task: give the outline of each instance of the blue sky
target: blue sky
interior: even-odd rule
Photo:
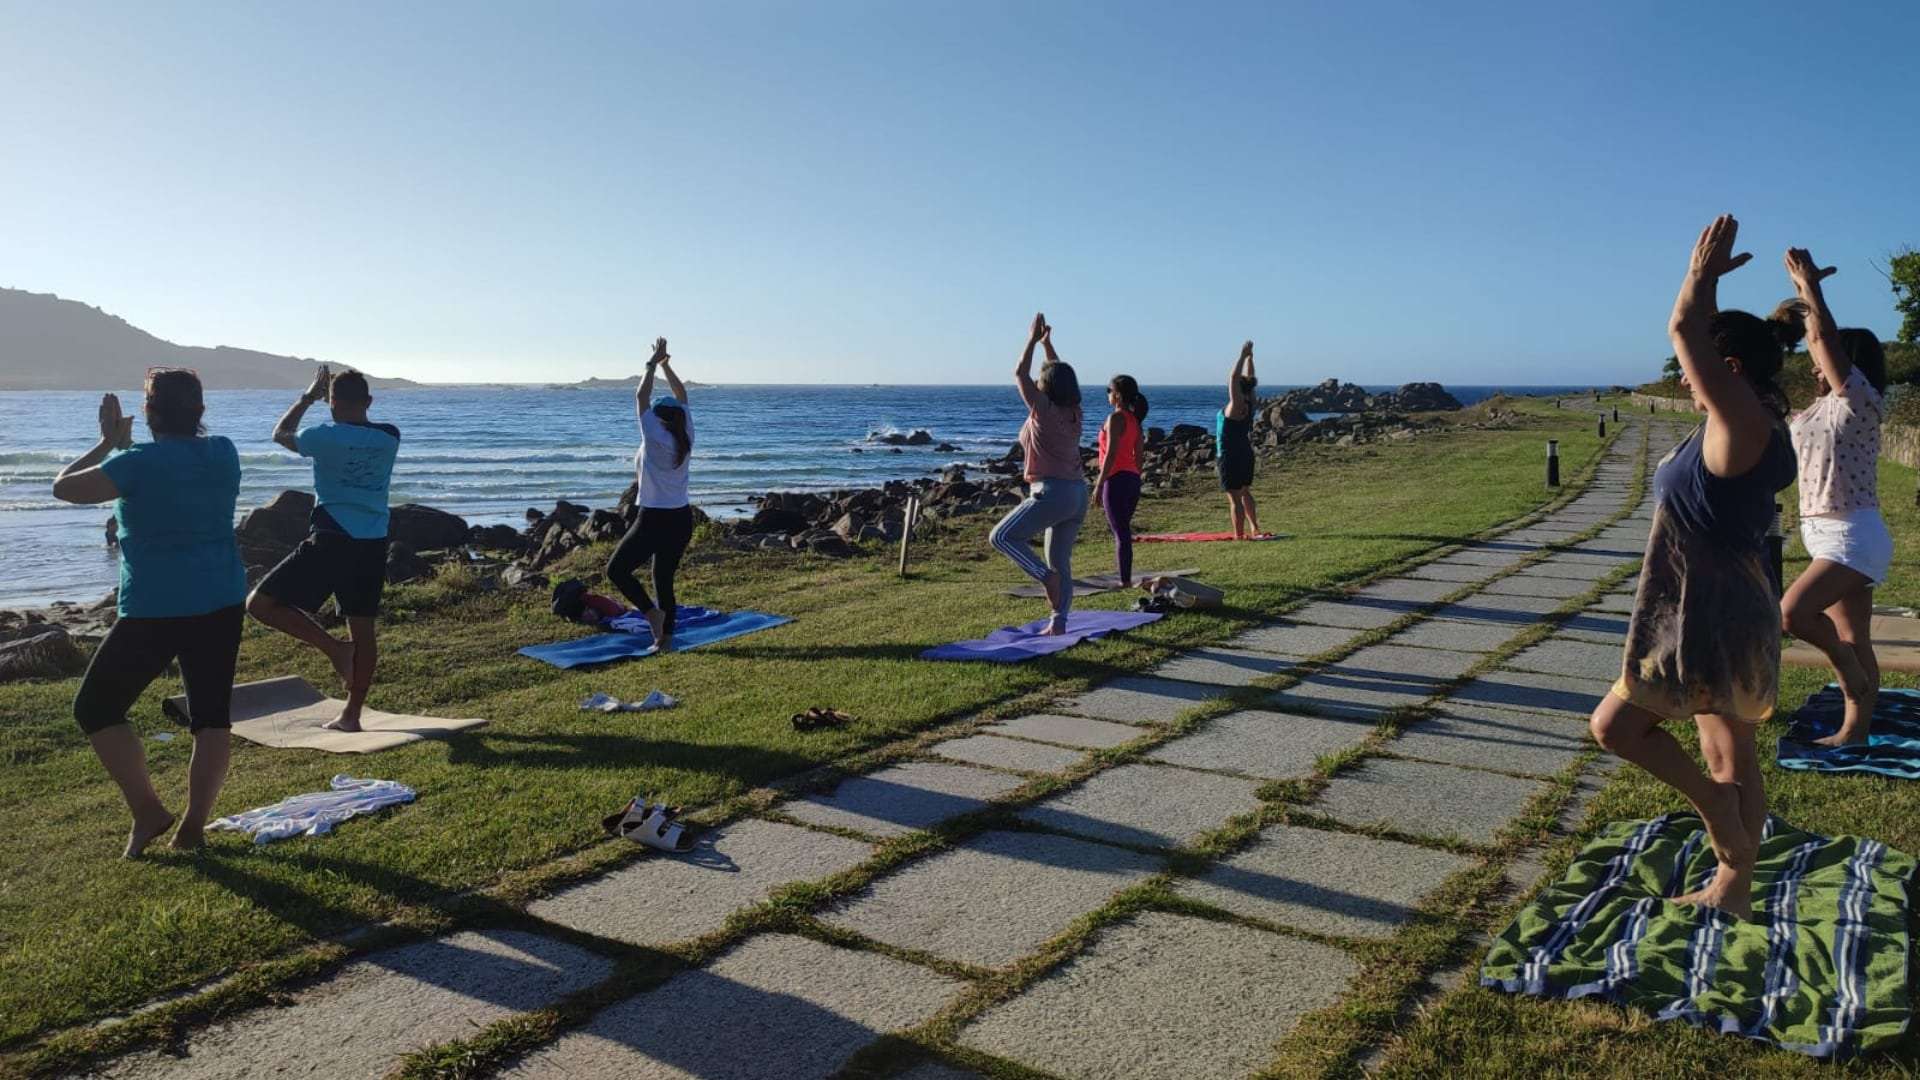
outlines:
[[[127,5],[0,0],[0,64],[13,95],[0,169],[0,284],[81,298],[179,343],[248,345],[428,380],[541,381],[630,373],[663,332],[688,378],[719,382],[991,382],[1004,378],[1035,308],[1049,312],[1063,354],[1096,377],[1129,370],[1146,382],[1211,382],[1224,375],[1242,338],[1258,341],[1264,382],[1586,383],[1649,378],[1667,352],[1664,322],[1694,235],[1718,211],[1736,212],[1755,262],[1727,282],[1722,303],[1765,310],[1788,292],[1780,252],[1793,243],[1842,268],[1829,290],[1840,321],[1890,334],[1897,323],[1874,260],[1920,236],[1910,47],[1920,36],[1920,3],[1641,3],[935,3]]]

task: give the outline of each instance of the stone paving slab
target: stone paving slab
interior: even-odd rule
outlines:
[[[1113,748],[1149,735],[1150,731],[1135,726],[1082,717],[1047,714],[1033,714],[990,725],[985,731],[1091,749]]]
[[[923,1023],[962,991],[965,984],[930,970],[872,952],[841,949],[791,934],[764,934],[747,940],[707,968],[680,973],[654,991],[604,1009],[590,1022],[522,1060],[503,1075],[524,1078],[756,1080],[773,1075],[792,1080],[832,1077],[856,1052],[882,1035]]]
[[[1288,613],[1286,617],[1296,622],[1361,630],[1377,629],[1398,620],[1407,613],[1377,606],[1337,601],[1315,601]]]
[[[1510,542],[1553,543],[1570,540],[1586,530],[1577,528],[1550,528],[1543,525],[1538,525],[1502,534],[1502,539]]]
[[[1017,997],[990,1010],[960,1033],[959,1043],[1070,1080],[1131,1080],[1240,1078],[1269,1065],[1275,1042],[1288,1034],[1304,1015],[1333,1004],[1358,972],[1358,963],[1344,952],[1326,945],[1230,924],[1149,911],[1102,931],[1089,947]]]
[[[1577,561],[1567,556],[1556,556],[1516,572],[1515,577],[1572,579],[1592,583],[1613,572],[1616,567],[1600,562]]]
[[[936,1062],[928,1062],[919,1065],[903,1073],[896,1074],[891,1080],[988,1080],[984,1075]]]
[[[1369,721],[1247,710],[1208,720],[1200,730],[1162,744],[1147,756],[1153,760],[1192,768],[1227,771],[1273,780],[1306,777],[1312,773],[1315,760],[1322,755],[1349,748],[1364,740],[1374,728]]]
[[[1388,639],[1388,643],[1409,646],[1439,648],[1465,652],[1489,652],[1501,646],[1521,631],[1521,627],[1502,622],[1464,621],[1435,617],[1419,622]]]
[[[1608,681],[1538,673],[1500,670],[1475,679],[1464,686],[1452,696],[1451,701],[1496,706],[1524,711],[1561,713],[1582,718],[1588,717],[1612,685]]]
[[[1611,681],[1620,677],[1623,660],[1623,649],[1617,644],[1607,644],[1556,636],[1531,647],[1510,658],[1505,666],[1518,670]]]
[[[529,905],[529,914],[568,927],[639,945],[662,945],[695,938],[720,929],[731,913],[762,901],[775,890],[791,883],[821,879],[858,865],[872,853],[869,844],[773,821],[746,819],[703,834],[694,853],[682,856],[649,855],[634,863]]]
[[[1532,553],[1532,548],[1519,545],[1495,547],[1482,545],[1467,547],[1445,556],[1443,562],[1486,566],[1497,571],[1519,564]]]
[[[1614,614],[1589,612],[1575,615],[1561,622],[1555,634],[1579,638],[1600,638],[1616,642],[1624,640],[1629,630],[1629,620],[1627,616]]]
[[[1184,898],[1205,902],[1244,916],[1327,935],[1374,939],[1387,937],[1410,916],[1414,907],[1448,878],[1474,864],[1473,860],[1453,854],[1359,835],[1299,827],[1276,826],[1267,830],[1252,846],[1215,865],[1202,877],[1179,881],[1174,890]]]
[[[924,762],[910,762],[842,781],[832,793],[811,795],[779,805],[777,809],[800,821],[817,825],[849,829],[879,836],[896,836],[928,828],[949,819],[984,807],[989,801],[1020,786],[1024,781],[1006,774],[959,765]]]
[[[1509,615],[1534,616],[1551,613],[1566,605],[1566,598],[1520,595],[1483,590],[1441,610],[1448,611],[1463,609],[1482,613],[1483,617],[1495,617],[1488,613],[1504,613]]]
[[[1231,817],[1258,809],[1255,781],[1148,764],[1130,764],[1095,775],[1081,785],[1021,812],[1019,818],[1034,824],[1095,839],[1146,847],[1168,847],[1184,844],[1224,824]]]
[[[1440,838],[1453,837],[1473,843],[1488,843],[1546,787],[1544,783],[1430,763],[1389,759],[1374,759],[1331,780],[1319,800],[1308,808],[1355,827],[1385,826],[1410,835]]]
[[[613,962],[572,945],[519,930],[474,931],[381,952],[349,965],[325,981],[297,992],[290,1007],[264,1007],[187,1034],[180,1046],[113,1061],[94,1075],[117,1078],[161,1077],[197,1080],[248,1080],[268,1076],[376,1078],[389,1074],[403,1055],[436,1042],[468,1037],[486,1026],[516,1014],[541,1008],[610,976]]]
[[[1230,688],[1246,686],[1260,679],[1283,673],[1297,666],[1293,661],[1265,654],[1218,647],[1193,648],[1152,670],[1150,676]]]
[[[1506,638],[1510,639],[1527,627],[1545,621],[1552,610],[1544,611],[1519,610],[1505,605],[1492,606],[1486,601],[1538,601],[1539,605],[1552,604],[1557,608],[1563,602],[1549,598],[1507,597],[1486,597],[1474,596],[1463,602],[1444,606],[1432,614],[1435,619],[1496,625],[1507,629]]]
[[[1384,677],[1374,672],[1349,670],[1344,665],[1335,665],[1265,699],[1265,707],[1276,711],[1300,712],[1327,717],[1339,717],[1373,721],[1393,710],[1422,703],[1439,689],[1431,680],[1415,681]]]
[[[1405,577],[1399,577],[1380,581],[1357,590],[1351,594],[1351,601],[1385,606],[1404,611],[1413,610],[1459,591],[1461,586],[1450,582],[1421,580]]]
[[[934,754],[956,761],[1029,773],[1057,773],[1083,760],[1086,755],[1073,750],[987,734],[978,734],[935,744],[931,749]]]
[[[1387,745],[1393,753],[1427,760],[1539,776],[1553,776],[1567,767],[1582,752],[1591,748],[1584,725],[1568,716],[1455,704],[1415,723]]]
[[[1475,653],[1428,647],[1417,648],[1391,641],[1362,649],[1347,657],[1331,670],[1403,683],[1411,690],[1425,690],[1430,695],[1443,683],[1457,678],[1485,658]]]
[[[1613,593],[1604,596],[1585,610],[1594,612],[1624,615],[1630,615],[1633,609],[1634,597],[1632,593]]]
[[[1409,578],[1453,583],[1459,585],[1481,582],[1498,573],[1500,569],[1474,564],[1454,564],[1441,559],[1414,568],[1406,573]]]
[[[1516,574],[1487,584],[1477,595],[1468,599],[1466,603],[1476,603],[1481,597],[1511,595],[1565,600],[1586,593],[1593,588],[1593,582],[1575,579]]]
[[[926,951],[947,959],[989,967],[1005,966],[1032,953],[1082,915],[1103,905],[1113,894],[1144,881],[1161,868],[1163,859],[1103,844],[1043,833],[992,831],[973,838],[960,847],[908,865],[822,917],[828,923],[892,945]]]
[[[1066,711],[1093,717],[1143,725],[1172,723],[1183,713],[1201,703],[1228,694],[1228,687],[1141,675],[1116,678],[1078,697],[1058,703],[1058,707]]]
[[[1235,649],[1295,658],[1306,658],[1345,646],[1362,632],[1351,628],[1280,622],[1255,628],[1230,639],[1226,644]]]

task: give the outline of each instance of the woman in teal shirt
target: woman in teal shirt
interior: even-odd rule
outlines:
[[[229,439],[203,435],[203,390],[196,374],[184,369],[154,369],[147,378],[145,413],[153,442],[132,443],[132,418],[123,416],[116,396],[104,395],[99,412],[101,441],[57,476],[52,493],[63,501],[86,504],[114,501],[121,563],[117,621],[94,655],[75,699],[75,717],[126,800],[134,818],[124,855],[134,857],[175,823],[151,784],[142,743],[127,722],[127,711],[147,687],[177,658],[186,688],[194,746],[190,767],[188,807],[171,844],[178,849],[197,848],[229,765],[231,693],[243,621],[246,580],[233,532],[240,474],[237,452]]]

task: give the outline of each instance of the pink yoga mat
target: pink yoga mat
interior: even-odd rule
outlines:
[[[1232,541],[1237,539],[1232,532],[1183,532],[1181,533],[1160,533],[1138,534],[1133,538],[1139,542],[1197,542]],[[1250,541],[1266,541],[1284,539],[1286,534],[1261,533],[1249,538]]]

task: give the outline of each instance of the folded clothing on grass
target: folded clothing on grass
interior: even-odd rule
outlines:
[[[241,831],[251,834],[257,845],[291,836],[327,834],[337,823],[390,806],[414,801],[417,793],[409,787],[390,780],[360,779],[337,774],[331,781],[331,790],[296,795],[271,805],[218,819],[208,825],[208,829]]]
[[[1916,860],[1872,839],[1816,836],[1769,817],[1757,863],[1751,923],[1707,909],[1670,903],[1669,898],[1702,888],[1718,866],[1698,817],[1674,813],[1647,821],[1615,822],[1576,856],[1566,875],[1524,908],[1494,943],[1481,970],[1481,985],[1506,992],[1572,999],[1597,997],[1727,1034],[1737,1034],[1817,1057],[1842,1058],[1897,1043],[1908,1027],[1908,882]]]
[[[974,660],[1007,663],[1018,662],[1058,652],[1090,639],[1148,624],[1163,617],[1160,613],[1125,611],[1074,611],[1069,614],[1066,632],[1049,636],[1041,634],[1050,620],[1041,619],[1016,627],[1003,627],[984,638],[936,646],[921,653],[922,658],[933,660]]]
[[[521,648],[519,654],[562,668],[573,668],[639,657],[651,650],[653,641],[650,629],[643,618],[631,615],[606,624],[611,631],[558,642]],[[676,624],[672,651],[680,651],[773,627],[792,621],[789,617],[750,611],[722,612],[703,607],[682,605],[676,609]]]
[[[1843,716],[1845,700],[1838,684],[1832,684],[1812,695],[1791,718],[1787,732],[1777,741],[1777,763],[1784,768],[1807,771],[1865,773],[1905,779],[1920,779],[1920,690],[1881,688],[1871,720],[1869,739],[1866,744],[1837,747],[1818,746],[1812,741],[1838,732]]]

